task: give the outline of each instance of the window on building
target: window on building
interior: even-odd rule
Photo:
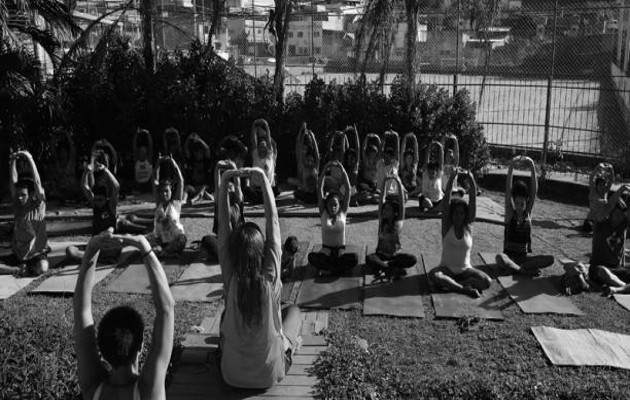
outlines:
[[[316,37],[320,37],[321,35],[321,33],[319,32],[314,32],[313,36]]]
[[[294,45],[290,45],[288,51],[289,49],[289,56],[295,56],[296,54],[296,46]]]
[[[297,37],[300,38],[304,37],[303,36],[303,32],[301,31],[300,31],[297,33]]]
[[[321,47],[315,47],[315,54],[319,54],[317,55],[321,54]]]

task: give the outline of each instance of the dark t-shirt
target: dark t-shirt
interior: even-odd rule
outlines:
[[[110,227],[115,229],[116,225],[116,214],[115,210],[112,212],[109,202],[101,208],[94,206],[93,209],[93,227],[92,231],[93,235],[97,235]]]
[[[623,267],[625,263],[624,247],[626,238],[626,230],[628,227],[628,222],[627,220],[616,228],[612,226],[609,218],[600,222],[596,222],[594,227],[592,243],[592,253],[590,261],[590,265],[601,265],[609,267]]]

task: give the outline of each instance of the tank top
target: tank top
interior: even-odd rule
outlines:
[[[135,164],[135,179],[136,183],[142,184],[146,183],[151,179],[153,172],[153,167],[151,163],[147,160],[142,161],[138,160]]]
[[[427,171],[423,171],[422,176],[422,194],[427,198],[433,202],[437,202],[443,199],[444,194],[441,187],[442,185],[442,180],[443,176],[442,172],[438,172],[435,179],[430,179]]]
[[[340,212],[334,222],[330,217],[328,211],[326,210],[321,214],[322,242],[323,246],[335,248],[345,246],[346,243],[345,236],[346,214]]]
[[[472,236],[469,228],[464,228],[463,238],[459,239],[455,236],[454,228],[452,225],[451,227],[443,239],[442,255],[440,265],[448,268],[454,274],[461,274],[467,269],[472,268],[470,259],[473,242]]]
[[[184,233],[184,228],[180,221],[181,205],[181,201],[177,200],[173,200],[168,202],[166,207],[159,205],[156,208],[154,220],[154,234],[164,243],[169,243],[175,239],[179,235]]]
[[[504,253],[509,254],[524,255],[532,252],[531,247],[531,221],[527,211],[524,211],[523,216],[523,220],[520,224],[517,220],[517,216],[514,212],[511,219],[505,226],[504,231]]]
[[[134,384],[133,396],[133,400],[142,400],[140,394],[138,387],[138,382],[137,380]],[[105,382],[101,382],[97,388],[94,394],[93,400],[100,400],[100,398],[103,386]]]
[[[276,156],[272,147],[268,152],[267,158],[262,158],[260,157],[257,149],[252,151],[252,163],[254,167],[258,167],[262,169],[267,177],[272,187],[276,186],[275,179],[275,172]]]

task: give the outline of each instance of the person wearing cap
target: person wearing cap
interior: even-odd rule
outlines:
[[[589,272],[589,279],[594,282],[607,287],[605,293],[609,295],[616,293],[630,293],[630,269],[625,268],[625,250],[626,232],[630,224],[630,212],[628,208],[628,201],[630,201],[630,185],[624,185],[612,195],[607,205],[596,216],[593,232],[592,247]]]

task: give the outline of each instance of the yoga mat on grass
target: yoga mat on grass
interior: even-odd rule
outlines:
[[[452,292],[441,292],[435,289],[429,278],[429,284],[432,291],[432,298],[437,318],[455,318],[475,316],[490,320],[504,320],[504,316],[501,310],[500,295],[501,287],[493,280],[489,289],[485,290],[480,298],[474,299],[463,294]],[[422,254],[422,259],[425,272],[428,278],[430,271],[439,265],[439,258]]]
[[[304,307],[327,309],[335,308],[340,309],[361,309],[361,288],[363,280],[362,271],[365,258],[366,247],[352,244],[346,245],[346,252],[356,252],[359,256],[359,264],[355,268],[351,276],[343,276],[339,277],[335,276],[316,277],[316,272],[315,268],[309,265],[296,302],[299,306]],[[321,245],[314,246],[314,251],[320,251]]]
[[[79,235],[90,235],[92,232],[92,223],[91,219],[86,219],[84,220],[50,220],[46,221],[46,229],[48,236],[56,236]]]
[[[624,308],[629,311],[630,311],[630,295],[626,294],[616,294],[613,296],[617,303],[619,304]]]
[[[281,301],[284,303],[290,303],[295,301],[295,297],[294,288],[299,284],[297,281],[304,270],[308,263],[307,257],[310,247],[310,242],[304,241],[300,241],[298,244],[298,251],[295,256],[295,269],[293,275],[284,282],[283,281]]]
[[[384,315],[402,317],[407,317],[424,318],[425,315],[420,291],[419,278],[420,274],[417,265],[407,269],[407,276],[403,277],[398,282],[374,282],[374,276],[370,274],[364,275],[364,292],[363,315]]]
[[[80,267],[79,265],[73,265],[61,269],[46,279],[38,286],[30,291],[30,293],[74,293]],[[115,265],[97,265],[95,270],[94,283],[95,285],[103,279],[114,270]]]
[[[150,281],[146,267],[143,263],[141,264],[135,263],[129,265],[120,275],[106,286],[105,290],[112,292],[128,293],[147,294],[151,293]],[[174,264],[162,263],[163,268],[167,276],[175,270],[179,268],[180,264]]]
[[[596,329],[584,329],[566,330],[543,326],[531,327],[533,333],[552,364],[567,366],[606,366],[626,369],[630,369],[630,336]]]
[[[171,291],[176,301],[205,302],[211,302],[216,300],[223,295],[223,283],[221,273],[221,269],[219,265],[208,265],[201,263],[193,263],[188,267],[171,287]]]
[[[498,276],[498,281],[525,314],[540,314],[549,313],[569,315],[585,315],[569,298],[562,294],[553,281],[557,277],[538,277],[534,278],[522,275]],[[495,264],[496,253],[479,253],[485,264],[490,267]]]
[[[8,298],[27,286],[37,278],[16,278],[10,275],[0,275],[0,301]]]

